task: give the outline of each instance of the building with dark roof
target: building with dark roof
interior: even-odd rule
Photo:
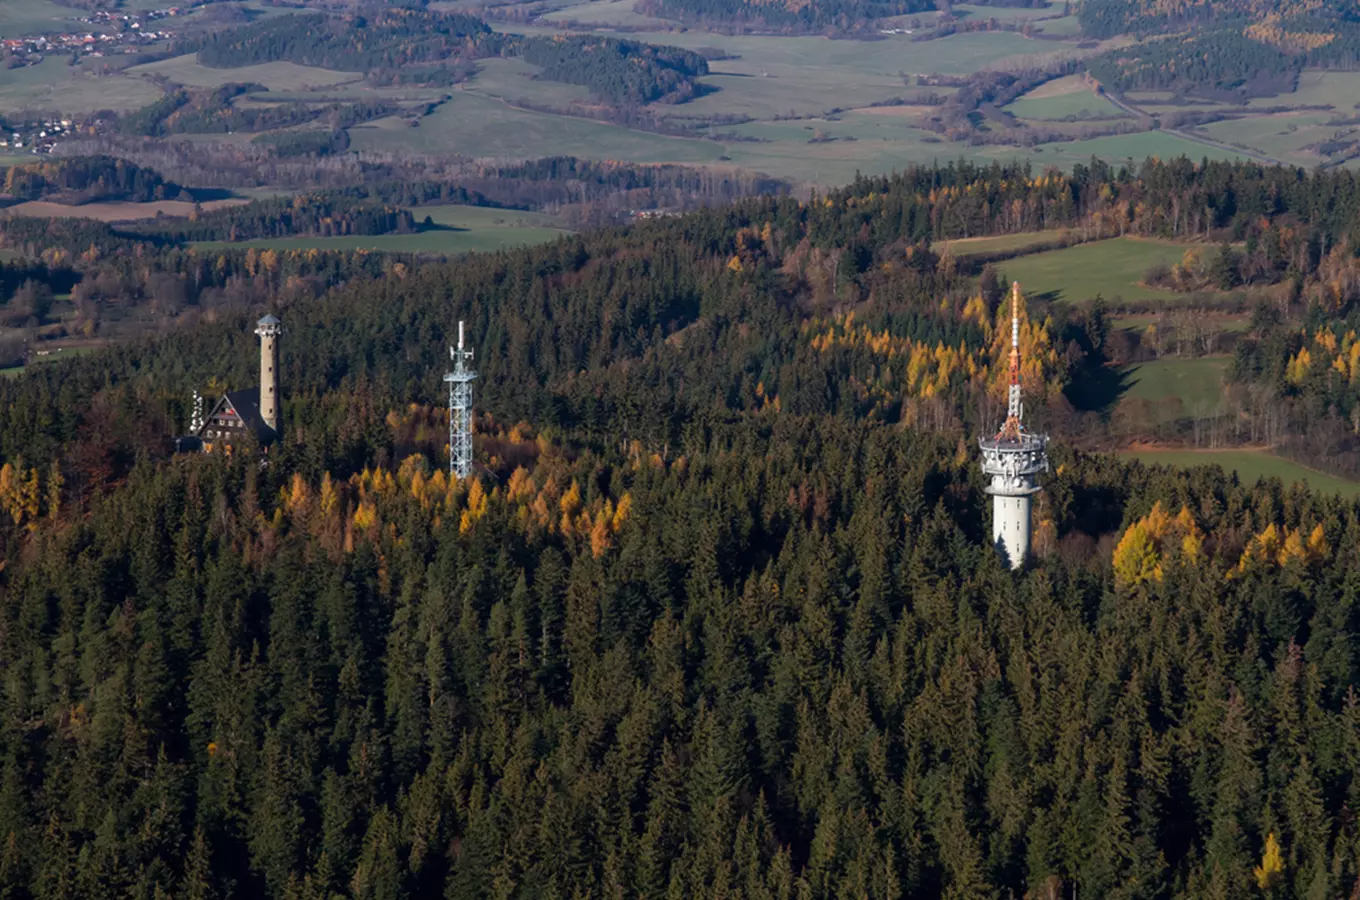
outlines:
[[[261,339],[260,386],[223,393],[206,416],[201,414],[201,407],[197,407],[187,435],[178,439],[178,449],[210,451],[218,446],[229,449],[248,435],[265,447],[277,440],[281,433],[281,419],[278,388],[279,344],[282,328],[280,320],[272,315],[267,315],[258,322],[255,332]],[[195,405],[201,402],[196,396]]]

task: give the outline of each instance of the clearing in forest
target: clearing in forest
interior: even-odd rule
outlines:
[[[1119,454],[1152,465],[1163,465],[1179,468],[1217,465],[1228,471],[1235,471],[1242,482],[1250,484],[1262,478],[1280,478],[1286,485],[1296,482],[1305,482],[1312,490],[1339,494],[1349,497],[1360,496],[1360,483],[1313,470],[1265,450],[1232,449],[1228,450],[1182,450],[1138,449]]]
[[[1130,366],[1126,369],[1125,380],[1127,387],[1124,397],[1155,402],[1169,397],[1181,400],[1188,414],[1208,414],[1221,399],[1223,380],[1230,360],[1226,356],[1193,358],[1165,358]]]
[[[1156,265],[1171,265],[1180,261],[1189,245],[1166,241],[1126,237],[1103,240],[1019,257],[996,264],[1006,279],[1019,281],[1027,295],[1050,295],[1052,299],[1068,302],[1080,302],[1100,295],[1107,301],[1174,300],[1181,296],[1172,291],[1144,286],[1142,282],[1149,269]]]
[[[452,255],[477,251],[490,251],[551,241],[568,233],[557,219],[545,214],[513,210],[457,205],[441,205],[411,208],[417,222],[423,222],[428,215],[435,227],[409,234],[357,235],[338,237],[301,237],[255,240],[243,242],[204,242],[193,245],[197,250],[210,251],[225,248],[255,247],[264,249],[293,250],[303,249],[362,250]]]
[[[1068,233],[1066,229],[1049,230],[1012,233],[980,237],[962,238],[938,241],[933,246],[937,252],[942,253],[947,250],[957,257],[963,257],[973,255],[1024,251],[1034,248],[1062,242]],[[1008,261],[994,265],[1010,265]]]

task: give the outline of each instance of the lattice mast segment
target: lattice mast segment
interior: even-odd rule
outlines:
[[[450,423],[449,427],[450,467],[451,474],[457,478],[464,478],[471,474],[473,454],[472,433],[472,383],[478,375],[471,367],[474,351],[465,348],[464,322],[460,320],[458,324],[458,342],[456,348],[450,346],[450,354],[454,364],[453,371],[445,375],[443,380],[449,385],[449,401]]]
[[[1024,429],[1021,384],[1021,359],[1019,341],[1019,307],[1021,300],[1019,285],[1015,283],[1011,294],[1012,328],[1007,417],[994,437],[981,439],[982,470],[993,478],[986,491],[994,497],[993,542],[1012,568],[1019,568],[1028,554],[1031,534],[1031,496],[1041,490],[1036,481],[1038,475],[1049,470],[1046,449],[1047,437]]]

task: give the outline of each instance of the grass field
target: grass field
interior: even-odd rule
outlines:
[[[556,22],[576,21],[610,27],[647,28],[667,27],[668,23],[664,20],[639,13],[634,10],[634,0],[591,0],[559,9],[542,16],[543,21]]]
[[[1055,15],[1055,4],[1049,3],[1043,6],[1035,7],[980,6],[968,4],[954,5],[951,10],[957,15],[961,14],[968,18],[984,20],[993,19],[1000,21],[1013,21]]]
[[[1222,331],[1239,333],[1249,330],[1251,326],[1251,316],[1244,314],[1201,313],[1201,319],[1206,318],[1213,321]],[[1155,315],[1117,315],[1112,317],[1112,321],[1117,328],[1142,331],[1150,326],[1159,324],[1159,317]]]
[[[639,162],[674,162],[705,163],[718,161],[723,147],[710,141],[668,137],[582,119],[516,109],[504,103],[466,91],[459,91],[433,114],[422,119],[415,129],[398,116],[351,129],[351,147],[363,151],[413,150],[417,152],[454,153],[483,158],[512,158],[539,157],[546,153]]]
[[[466,86],[466,90],[513,103],[526,103],[560,108],[590,102],[590,92],[586,87],[547,80],[534,80],[540,69],[520,59],[494,58],[478,61],[476,74]]]
[[[1145,287],[1140,283],[1147,270],[1155,264],[1173,264],[1182,258],[1187,246],[1170,242],[1130,238],[1117,238],[1019,257],[997,265],[1008,280],[1018,280],[1026,294],[1050,294],[1059,300],[1073,302],[1089,299],[1099,294],[1107,300],[1174,300],[1177,296],[1174,292]]]
[[[1213,409],[1221,397],[1221,389],[1229,361],[1228,357],[1203,357],[1199,358],[1166,358],[1129,367],[1125,373],[1126,397],[1154,401],[1169,397],[1179,398],[1189,413],[1207,412]]]
[[[8,38],[59,30],[64,30],[79,13],[71,8],[61,6],[48,0],[0,0],[0,38]]]
[[[1356,109],[1360,99],[1360,72],[1306,71],[1300,76],[1296,90],[1292,93],[1275,96],[1254,98],[1246,105],[1259,108],[1263,107],[1315,105],[1328,105],[1341,112],[1350,112]]]
[[[934,246],[937,252],[943,252],[946,248],[955,255],[960,257],[973,254],[996,253],[1012,251],[1019,251],[1060,241],[1065,233],[1063,230],[1049,230],[950,240],[936,242]]]
[[[1202,128],[1203,133],[1218,141],[1245,146],[1286,162],[1311,167],[1324,161],[1324,157],[1314,151],[1304,150],[1306,146],[1330,139],[1338,130],[1337,126],[1327,124],[1335,114],[1323,112],[1297,112],[1293,113],[1253,116],[1211,123]]]
[[[54,54],[47,56],[41,64],[0,71],[0,113],[24,111],[56,112],[78,115],[104,110],[125,111],[139,108],[153,102],[162,95],[160,89],[144,79],[116,75],[96,75],[80,67],[69,66],[66,59]]]
[[[1138,450],[1120,454],[1125,457],[1137,459],[1149,465],[1164,465],[1178,468],[1217,465],[1229,471],[1234,471],[1244,483],[1251,484],[1262,478],[1279,478],[1287,484],[1302,481],[1316,491],[1341,494],[1348,497],[1360,496],[1360,483],[1317,472],[1262,450]]]
[[[16,377],[30,367],[58,361],[91,352],[100,348],[91,346],[74,346],[70,347],[53,347],[43,356],[34,355],[28,365],[23,365],[0,369],[0,377]]]
[[[96,203],[74,206],[45,201],[30,201],[5,208],[0,215],[13,215],[43,218],[84,218],[107,222],[127,222],[153,219],[159,214],[175,217],[187,217],[193,212],[194,204],[186,201],[163,201],[143,203],[120,202],[112,203]],[[249,199],[240,198],[211,201],[201,204],[201,208],[205,211],[248,203]]]
[[[261,84],[273,91],[293,91],[332,86],[361,79],[363,74],[303,66],[287,62],[275,62],[236,68],[213,68],[200,65],[192,54],[126,69],[126,74],[133,76],[150,75],[161,75],[176,83],[193,87],[213,87],[232,82],[252,82]]]
[[[1081,33],[1080,23],[1076,15],[1071,15],[1043,21],[1036,25],[1045,35],[1066,38],[1078,38]]]
[[[1033,149],[1035,165],[1052,165],[1067,169],[1078,163],[1088,164],[1093,156],[1111,163],[1121,163],[1131,160],[1140,161],[1148,157],[1167,159],[1185,156],[1197,162],[1203,158],[1215,160],[1248,158],[1249,154],[1225,151],[1160,131],[1153,131],[1124,135],[1114,135],[1079,141],[1041,145]],[[988,154],[1000,159],[1009,159],[1021,154],[1017,148],[1011,147],[988,148]]]
[[[799,74],[809,86],[830,81],[848,89],[868,75],[896,77],[899,72],[911,74],[966,74],[1014,56],[1024,56],[1062,48],[1049,42],[1037,42],[1014,32],[972,32],[918,43],[903,35],[874,41],[838,40],[818,36],[727,35],[695,29],[685,31],[637,32],[629,35],[630,40],[695,49],[714,46],[737,58],[715,61],[710,68],[719,72],[735,72],[759,75],[760,70]],[[536,29],[507,25],[493,27],[510,32],[553,33],[553,29]]]
[[[908,164],[937,162],[944,164],[961,159],[976,161],[980,158],[963,145],[933,140],[923,131],[919,139],[910,139],[844,142],[817,144],[790,141],[765,144],[735,143],[727,145],[726,154],[732,163],[745,168],[825,186],[843,185],[853,180],[856,174],[883,174],[904,169]]]
[[[197,250],[213,250],[224,247],[254,247],[278,249],[298,249],[365,250],[453,255],[467,252],[496,250],[550,241],[567,233],[551,216],[527,212],[452,205],[413,208],[412,212],[420,222],[428,215],[434,223],[450,230],[433,230],[407,235],[353,236],[330,238],[303,237],[233,243],[207,242],[193,245]]]
[[[1126,118],[1126,114],[1107,99],[1092,92],[1081,76],[1072,75],[1050,81],[1027,93],[1005,107],[1006,111],[1020,118],[1039,120],[1057,120],[1071,118]]]

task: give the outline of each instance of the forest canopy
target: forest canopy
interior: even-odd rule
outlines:
[[[195,325],[0,380],[0,891],[13,900],[59,897],[877,897],[1290,897],[1345,897],[1360,879],[1360,650],[1360,508],[1355,501],[1203,468],[1183,473],[1074,452],[1067,386],[1101,364],[1111,331],[1100,303],[1065,308],[1033,297],[1021,310],[1028,416],[1054,433],[1053,468],[1035,505],[1035,560],[1015,575],[994,554],[974,440],[1002,411],[1010,321],[997,274],[976,276],[932,239],[1072,225],[1096,234],[1238,237],[1238,274],[1268,283],[1297,279],[1298,304],[1340,320],[1356,317],[1356,174],[1180,160],[1039,174],[1021,166],[915,168],[811,198],[763,197],[509,252],[431,263],[378,255],[137,247],[0,265],[0,289],[58,277],[83,301],[153,268],[210,312]],[[283,318],[284,436],[268,453],[172,455],[192,393],[250,386],[260,365],[252,323],[267,308]],[[1327,375],[1360,341],[1260,315],[1240,360],[1243,376],[1289,387],[1271,405],[1311,413],[1360,382]],[[442,381],[449,337],[461,320],[477,353],[477,479],[449,479]]]

